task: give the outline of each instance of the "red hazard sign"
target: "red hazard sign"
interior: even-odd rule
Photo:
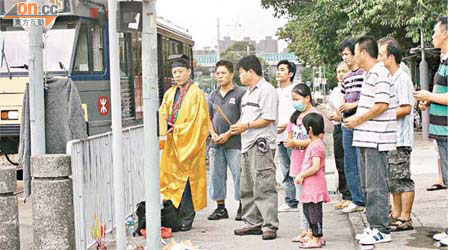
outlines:
[[[98,99],[97,104],[97,108],[100,115],[107,115],[109,112],[110,108],[110,104],[108,98],[105,96],[100,96]]]

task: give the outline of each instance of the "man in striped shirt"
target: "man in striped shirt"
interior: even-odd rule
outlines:
[[[441,63],[434,77],[434,81],[433,94],[426,90],[421,90],[414,93],[414,97],[420,102],[419,107],[423,110],[430,107],[430,125],[429,129],[430,137],[431,138],[436,140],[441,161],[442,174],[443,176],[445,186],[448,186],[448,157],[447,153],[448,149],[448,144],[447,140],[448,136],[448,74],[448,30],[447,17],[440,18],[434,29],[433,41],[434,47],[441,49]]]
[[[386,37],[378,40],[379,51],[378,60],[384,63],[384,66],[389,70],[392,81],[394,85],[397,107],[396,111],[397,125],[397,147],[395,151],[389,151],[388,156],[389,165],[388,172],[388,185],[393,197],[393,204],[392,215],[390,219],[390,226],[392,231],[399,231],[412,230],[411,211],[414,199],[415,182],[411,179],[410,161],[414,137],[412,108],[414,104],[413,92],[414,88],[410,76],[401,68],[400,64],[402,59],[400,47],[398,43],[395,39]]]
[[[391,241],[389,224],[388,207],[387,165],[388,167],[387,152],[396,149],[396,118],[395,91],[392,83],[389,77],[389,71],[384,67],[382,63],[377,63],[378,51],[377,43],[373,38],[364,36],[358,39],[355,48],[355,60],[358,66],[366,71],[356,114],[344,120],[344,126],[354,131],[353,146],[360,146],[361,156],[361,183],[366,203],[366,213],[369,226],[362,234],[357,235],[361,245],[374,244]]]
[[[364,79],[364,70],[359,67],[355,62],[354,57],[355,42],[350,39],[342,41],[338,49],[342,57],[342,58],[351,71],[344,76],[344,81],[342,91],[343,96],[344,94],[344,103],[340,106],[339,110],[343,115],[344,119],[351,116],[356,113],[356,110],[360,96],[361,87]],[[352,197],[352,203],[350,204],[342,210],[345,213],[349,213],[363,210],[365,205],[364,200],[364,196],[361,188],[360,173],[360,153],[359,148],[352,145],[353,141],[353,131],[342,126],[342,138],[344,153],[344,168],[346,181]]]
[[[441,63],[435,75],[433,85],[434,83],[433,94],[425,90],[421,90],[414,93],[414,97],[419,101],[419,109],[424,110],[430,106],[430,125],[429,129],[430,137],[436,140],[437,145],[441,162],[441,167],[442,175],[445,186],[448,186],[448,17],[441,17],[434,28],[433,41],[434,48],[441,48]],[[445,232],[433,235],[433,239],[440,241],[440,245],[448,245],[448,227]]]

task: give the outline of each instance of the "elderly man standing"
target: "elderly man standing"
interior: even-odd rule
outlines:
[[[160,186],[161,192],[166,200],[170,200],[177,209],[180,226],[179,230],[184,231],[190,231],[195,217],[195,211],[199,211],[206,206],[207,202],[206,165],[206,140],[208,136],[209,116],[206,98],[202,91],[196,86],[190,78],[191,73],[189,57],[182,55],[173,55],[168,58],[171,63],[173,77],[175,85],[168,89],[164,96],[160,109],[160,125],[160,132],[167,130],[167,139],[162,150],[163,150],[160,167]],[[166,129],[161,129],[164,125]]]
[[[275,88],[262,77],[262,67],[260,62],[256,56],[252,55],[241,59],[236,67],[239,71],[241,82],[248,87],[246,92],[243,97],[241,102],[242,112],[240,121],[231,126],[231,130],[232,134],[241,134],[242,149],[241,166],[241,198],[243,217],[246,227],[234,231],[234,235],[262,235],[262,240],[271,240],[277,237],[276,233],[279,224],[277,207],[278,203],[278,197],[276,187],[276,168],[274,162],[274,153],[276,148],[277,126],[277,115],[278,97]]]

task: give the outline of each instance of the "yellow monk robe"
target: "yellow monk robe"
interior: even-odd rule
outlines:
[[[171,200],[175,207],[179,207],[188,178],[191,186],[192,198],[195,211],[199,211],[207,205],[206,160],[206,142],[208,135],[208,128],[209,118],[207,102],[204,93],[196,86],[193,83],[188,90],[180,108],[173,132],[167,134],[167,139],[164,146],[160,167],[160,190],[166,200]],[[176,92],[176,86],[174,85],[165,93],[160,110],[165,112],[168,116],[171,112]]]

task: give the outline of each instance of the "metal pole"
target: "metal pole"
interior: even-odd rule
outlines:
[[[117,18],[116,20],[118,2],[115,0],[108,0],[109,9],[108,14],[109,26],[110,66],[111,96],[112,112],[112,126],[113,142],[112,142],[114,193],[114,205],[116,233],[116,239],[117,249],[122,250],[126,250],[125,219],[124,196],[124,190],[122,150],[122,128],[121,105],[120,69],[119,59],[119,38],[116,27],[117,25]]]
[[[29,37],[29,71],[30,83],[29,87],[30,105],[30,115],[31,137],[31,155],[46,154],[45,129],[45,116],[44,93],[44,86],[43,79],[44,81],[43,60],[43,27],[37,26],[35,27],[30,27],[28,35]],[[38,6],[42,6],[42,0],[37,0],[36,2]]]
[[[142,44],[142,66],[143,78],[144,124],[144,134],[145,142],[144,155],[149,157],[149,164],[144,169],[145,182],[146,214],[147,236],[147,249],[161,249],[161,221],[160,198],[160,187],[159,142],[157,131],[158,124],[156,118],[159,104],[158,99],[158,72],[157,49],[157,36],[156,13],[156,0],[143,0],[143,21]]]
[[[221,60],[220,59],[220,19],[218,16],[217,23],[217,61]]]
[[[428,75],[428,64],[425,58],[425,51],[423,35],[423,31],[424,30],[420,29],[421,41],[421,61],[419,65],[420,71],[420,81],[421,89],[426,90],[430,89],[429,88]],[[429,109],[424,110],[426,111],[422,111],[422,133],[423,139],[427,140],[429,135]]]

